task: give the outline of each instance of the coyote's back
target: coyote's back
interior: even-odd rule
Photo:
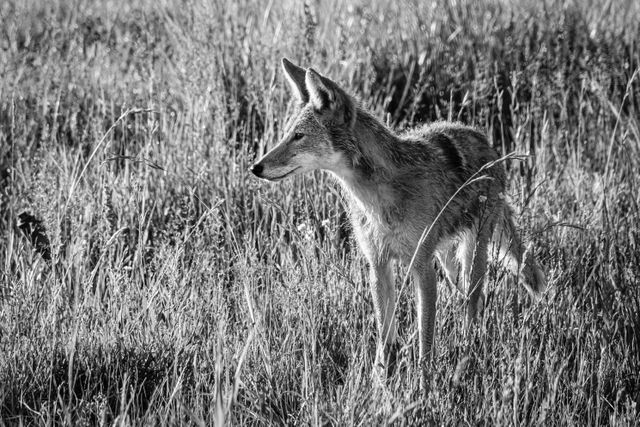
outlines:
[[[433,258],[437,258],[450,282],[466,287],[468,295],[467,317],[470,323],[484,304],[482,292],[490,246],[496,246],[510,269],[521,277],[527,289],[533,294],[543,291],[545,279],[531,252],[525,249],[513,223],[511,211],[504,198],[505,176],[499,157],[482,132],[458,123],[440,122],[423,126],[401,135],[395,134],[361,107],[336,83],[309,68],[305,70],[283,59],[285,75],[300,106],[281,142],[259,160],[251,169],[256,176],[274,181],[315,169],[327,170],[337,178],[343,188],[355,236],[369,263],[372,298],[378,329],[377,366],[384,367],[394,358],[396,293],[391,264],[395,259],[409,266],[415,281],[419,344],[423,386],[427,387],[427,365],[431,357],[437,292]]]

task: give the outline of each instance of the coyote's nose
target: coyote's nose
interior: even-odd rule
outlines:
[[[251,172],[258,177],[262,177],[261,176],[262,173],[264,168],[263,167],[261,164],[254,164],[250,169]]]

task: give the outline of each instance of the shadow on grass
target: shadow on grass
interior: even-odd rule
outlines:
[[[186,358],[176,357],[173,351],[153,351],[142,349],[102,348],[78,351],[73,357],[57,347],[48,358],[36,351],[14,355],[4,376],[0,390],[1,401],[0,418],[6,421],[32,419],[43,421],[70,422],[74,424],[87,421],[91,425],[109,422],[118,414],[143,415],[154,400],[157,390],[162,389],[173,373],[181,373],[188,383],[193,377],[189,364],[181,363]]]

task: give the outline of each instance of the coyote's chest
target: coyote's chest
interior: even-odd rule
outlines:
[[[352,219],[357,233],[359,234],[358,239],[367,246],[379,253],[384,253],[391,258],[399,259],[401,260],[405,258],[410,246],[410,239],[407,235],[406,218],[403,217],[402,212],[393,208],[386,209],[381,206],[364,210],[357,209]]]
[[[379,184],[368,186],[347,186],[349,197],[348,202],[351,213],[351,217],[357,239],[365,252],[370,251],[381,254],[385,254],[389,257],[403,260],[411,249],[413,237],[409,231],[415,227],[410,226],[416,219],[409,214],[408,206],[411,201],[408,197],[404,197],[394,186],[386,184]]]

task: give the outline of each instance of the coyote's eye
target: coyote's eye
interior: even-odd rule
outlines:
[[[293,139],[294,141],[302,139],[304,136],[304,134],[300,133],[295,133],[293,137]]]

